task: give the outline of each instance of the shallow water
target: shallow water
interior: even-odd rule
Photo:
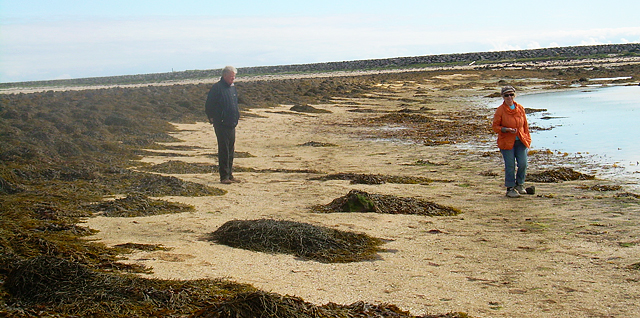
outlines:
[[[640,143],[637,138],[640,133],[640,86],[594,86],[567,91],[535,94],[517,96],[515,100],[526,108],[547,109],[547,111],[528,115],[529,125],[552,129],[532,132],[532,149],[548,149],[576,156],[584,156],[608,169],[599,172],[603,175],[622,177],[637,184],[640,179]]]

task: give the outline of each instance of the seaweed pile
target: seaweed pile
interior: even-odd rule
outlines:
[[[588,185],[579,186],[578,188],[582,189],[586,189],[588,190],[601,192],[612,191],[618,191],[622,189],[622,186],[618,185],[601,185],[597,184],[599,185],[587,186]]]
[[[188,162],[170,160],[166,162],[149,166],[147,165],[138,167],[138,169],[157,173],[174,174],[198,174],[215,173],[219,171],[217,165],[198,163],[186,163]],[[234,171],[239,172],[271,173],[300,173],[319,174],[319,171],[311,169],[280,169],[282,168],[275,169],[271,168],[265,169],[258,169],[247,167],[234,166]]]
[[[369,212],[393,214],[409,214],[433,216],[452,216],[462,213],[459,209],[413,198],[403,198],[390,195],[372,194],[363,191],[355,190],[351,190],[348,194],[342,197],[335,199],[330,204],[315,206],[311,209],[315,212],[325,213],[342,212]]]
[[[306,105],[295,105],[290,108],[291,111],[301,112],[304,113],[331,113],[331,111],[323,109],[319,109],[309,105],[305,104]]]
[[[88,266],[53,256],[44,255],[18,262],[4,283],[5,290],[13,295],[15,301],[0,308],[0,313],[10,317],[72,316],[77,317],[194,317],[218,318],[223,317],[308,318],[377,317],[422,318],[467,318],[466,313],[453,313],[434,315],[415,316],[390,304],[372,304],[357,302],[350,305],[341,305],[330,303],[320,306],[306,302],[300,298],[261,291],[247,284],[241,284],[221,279],[205,279],[192,281],[147,279],[132,275],[118,275],[111,273],[97,271]]]
[[[587,180],[591,180],[595,179],[595,176],[581,173],[574,170],[570,168],[562,167],[560,168],[552,169],[537,173],[532,173],[527,175],[527,180],[532,182],[549,183],[556,183],[564,181]]]
[[[318,180],[322,181],[335,180],[351,180],[351,184],[382,184],[386,183],[409,184],[428,184],[435,181],[442,182],[450,182],[445,180],[434,180],[429,178],[423,177],[397,176],[391,176],[376,174],[341,173],[331,174],[318,177],[310,178],[310,180]]]
[[[108,217],[129,217],[146,216],[162,214],[189,212],[195,210],[193,206],[161,200],[157,200],[151,199],[144,195],[140,194],[131,194],[124,198],[104,202],[91,205],[88,207],[95,212]]]
[[[452,313],[436,315],[424,315],[419,317],[413,316],[394,305],[388,304],[370,304],[362,302],[357,302],[350,305],[340,305],[333,303],[317,306],[304,301],[300,298],[291,296],[285,296],[259,291],[238,293],[233,299],[223,303],[213,305],[197,313],[192,317],[207,318],[261,317],[270,318],[286,317],[305,318],[339,318],[348,317],[359,318],[374,317],[397,318],[469,318],[466,313]]]
[[[266,219],[256,220],[233,220],[225,223],[207,237],[208,240],[233,247],[262,252],[273,253],[291,254],[306,259],[329,263],[341,263],[377,259],[377,253],[383,241],[364,234],[349,232],[293,221]]]
[[[314,141],[310,141],[299,145],[300,146],[320,147],[334,147],[338,145],[331,143],[318,142]]]
[[[140,167],[138,169],[157,173],[172,174],[201,174],[214,173],[218,172],[218,166],[213,164],[197,163],[190,163],[182,161],[172,160],[168,161],[150,166],[146,166]]]

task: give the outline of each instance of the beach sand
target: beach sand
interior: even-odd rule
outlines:
[[[235,166],[259,169],[310,169],[328,173],[357,173],[399,176],[418,176],[441,180],[427,184],[398,184],[362,185],[340,180],[327,181],[309,180],[320,175],[311,173],[241,172],[235,174],[243,183],[222,186],[217,174],[173,175],[182,179],[225,189],[229,193],[221,196],[160,198],[195,206],[195,212],[131,218],[95,217],[84,220],[87,226],[101,231],[90,238],[111,245],[126,243],[163,244],[169,251],[137,252],[127,255],[126,262],[150,266],[154,272],[143,277],[170,279],[226,278],[271,292],[297,296],[315,304],[364,302],[394,304],[416,315],[464,311],[473,317],[640,317],[640,271],[628,267],[640,261],[640,209],[637,199],[617,198],[614,192],[597,192],[581,187],[611,183],[606,180],[572,181],[557,183],[535,183],[537,194],[514,199],[506,198],[502,175],[502,160],[490,134],[482,135],[471,144],[462,143],[431,146],[404,138],[389,138],[389,132],[402,133],[405,129],[397,126],[377,127],[355,124],[364,118],[380,117],[381,113],[351,112],[355,107],[395,112],[405,108],[420,108],[406,98],[431,100],[425,106],[433,108],[432,113],[446,113],[454,110],[491,116],[494,110],[481,107],[487,103],[497,108],[500,101],[483,97],[499,89],[498,82],[451,90],[481,80],[469,72],[421,81],[398,81],[380,86],[380,94],[366,98],[336,98],[332,103],[312,106],[332,112],[324,114],[297,113],[289,110],[292,105],[250,110],[251,116],[243,116],[237,130],[236,151],[250,153],[253,157],[235,159]],[[377,261],[331,264],[299,259],[290,255],[259,253],[216,244],[202,239],[227,221],[263,218],[297,221],[366,234],[387,240]],[[309,208],[346,195],[352,188],[372,193],[417,198],[460,209],[461,215],[440,217],[367,213],[312,213]],[[214,164],[217,151],[213,129],[208,123],[200,122],[193,124],[178,124],[174,136],[183,141],[168,145],[195,146],[192,150],[174,150],[175,156],[148,156],[141,161],[156,164],[171,160]],[[556,163],[553,156],[540,157],[533,155],[530,162],[530,172],[539,171]],[[301,146],[309,141],[336,144],[332,147]],[[526,89],[532,91],[546,86],[531,79]]]

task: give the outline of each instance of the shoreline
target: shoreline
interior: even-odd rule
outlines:
[[[236,82],[251,81],[316,78],[360,76],[411,72],[459,70],[463,71],[476,70],[484,68],[509,69],[513,70],[530,68],[551,69],[561,69],[593,65],[608,67],[633,64],[640,64],[640,56],[635,57],[619,57],[580,59],[574,60],[519,62],[498,62],[483,64],[472,63],[468,65],[450,66],[431,66],[425,67],[376,70],[334,71],[293,74],[251,75],[244,77],[240,74]],[[135,88],[147,86],[165,86],[199,84],[214,84],[219,78],[213,76],[212,78],[144,83],[128,84],[120,84],[75,86],[57,85],[38,87],[22,87],[0,88],[0,94],[38,93],[50,91],[86,90],[120,88]]]

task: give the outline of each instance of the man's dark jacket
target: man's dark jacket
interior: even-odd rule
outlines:
[[[213,125],[216,127],[222,127],[233,128],[237,126],[240,115],[239,113],[237,92],[235,86],[227,84],[222,77],[219,82],[215,83],[209,91],[205,106],[205,111],[208,118],[212,120]]]

